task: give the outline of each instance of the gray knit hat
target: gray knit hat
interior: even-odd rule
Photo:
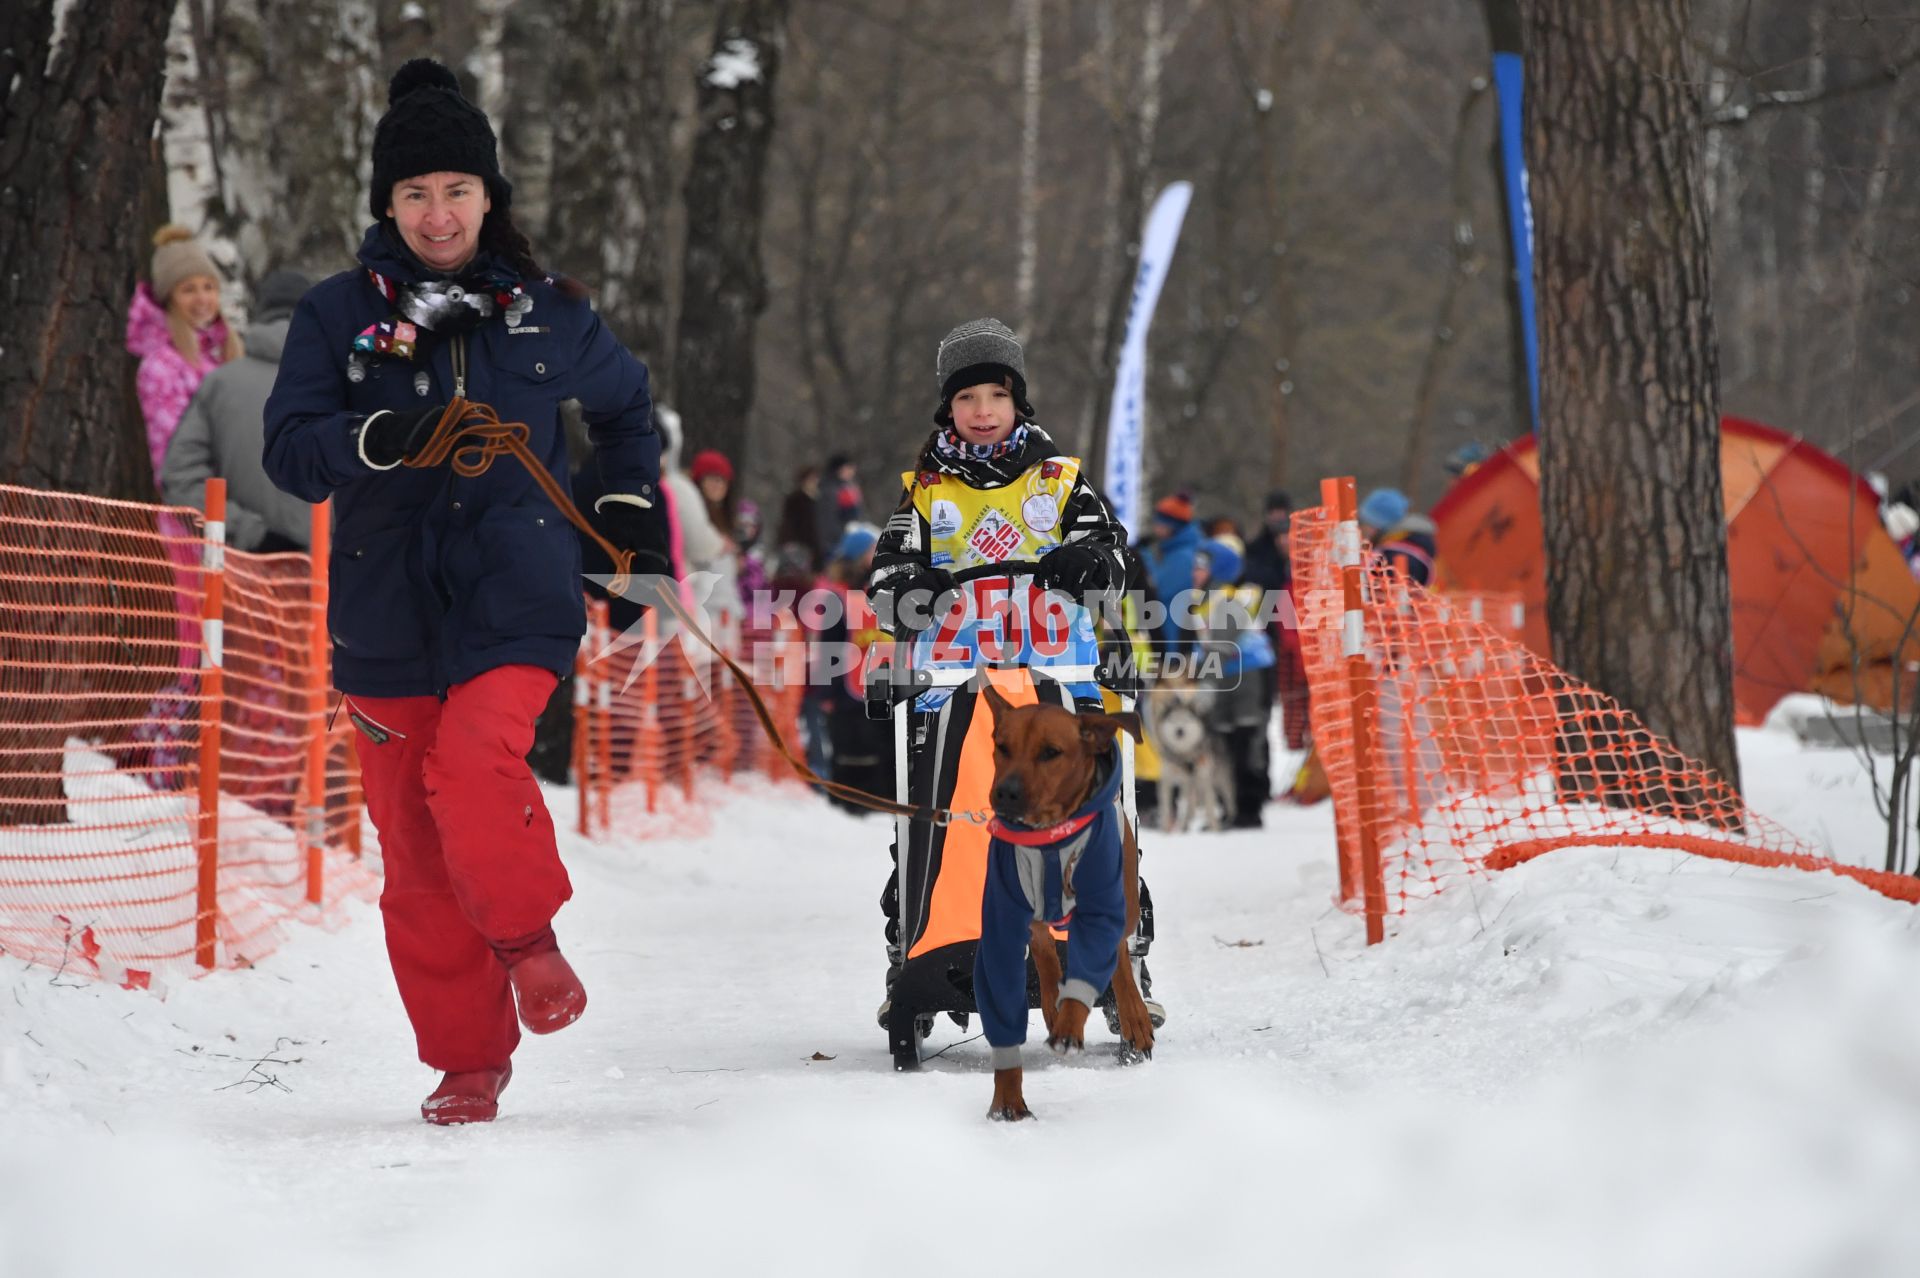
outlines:
[[[155,300],[164,308],[173,290],[184,280],[199,276],[209,276],[219,281],[221,276],[211,259],[187,227],[169,223],[161,227],[152,237],[155,248],[150,267],[151,290]]]
[[[936,421],[943,425],[951,423],[949,407],[953,394],[966,387],[1010,378],[1016,404],[1023,417],[1032,418],[1033,411],[1028,401],[1023,348],[1014,333],[998,319],[986,317],[959,324],[940,341],[936,357],[936,375],[941,387]]]

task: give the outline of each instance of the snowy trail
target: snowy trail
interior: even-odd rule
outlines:
[[[1366,950],[1357,921],[1335,911],[1329,814],[1271,808],[1266,832],[1151,838],[1144,846],[1161,931],[1150,964],[1171,1017],[1152,1063],[1121,1069],[1100,1044],[1075,1063],[1030,1051],[1027,1096],[1041,1121],[1009,1128],[982,1119],[990,1089],[984,1047],[942,1019],[933,1044],[954,1046],[917,1076],[893,1075],[872,1011],[882,992],[878,907],[888,829],[786,793],[735,798],[715,833],[699,840],[564,846],[577,890],[558,927],[592,994],[587,1017],[560,1035],[523,1044],[498,1124],[431,1130],[415,1114],[434,1078],[413,1056],[370,906],[337,934],[300,933],[258,970],[175,983],[164,998],[63,981],[0,956],[0,1274],[462,1274],[593,1271],[842,1274],[1062,1269],[1403,1274],[1911,1274],[1920,1271],[1920,1019],[1912,1010],[1920,963],[1915,913],[1843,880],[1651,853],[1561,852],[1415,907],[1388,945]],[[1841,765],[1748,733],[1749,787],[1772,786],[1853,839],[1861,816]],[[249,1063],[267,1054],[283,1087],[252,1085]]]

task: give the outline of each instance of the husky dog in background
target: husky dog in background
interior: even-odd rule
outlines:
[[[1206,714],[1208,692],[1191,683],[1166,683],[1155,688],[1144,697],[1146,727],[1160,762],[1159,805],[1160,828],[1167,831],[1214,831],[1227,827],[1233,812],[1232,778],[1215,733],[1209,729]]]

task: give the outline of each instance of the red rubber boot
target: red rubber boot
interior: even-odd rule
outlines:
[[[434,1125],[453,1125],[493,1121],[498,1111],[498,1097],[512,1077],[512,1069],[509,1063],[497,1069],[445,1073],[439,1086],[421,1105],[422,1119]]]
[[[585,1010],[587,994],[576,973],[559,950],[551,928],[510,942],[495,943],[494,949],[508,969],[508,976],[516,997],[519,1018],[523,1026],[533,1034],[550,1034],[576,1021]]]

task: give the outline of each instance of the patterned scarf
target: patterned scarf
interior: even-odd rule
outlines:
[[[516,277],[494,269],[453,280],[436,279],[404,286],[368,267],[367,274],[382,296],[395,305],[395,313],[388,319],[370,325],[355,337],[349,354],[347,376],[352,383],[363,381],[371,359],[384,358],[411,361],[420,359],[432,348],[427,336],[450,336],[471,331],[501,312],[510,326],[518,326],[534,303]]]
[[[1005,439],[996,444],[970,444],[961,439],[956,428],[950,427],[938,433],[933,445],[942,457],[958,463],[973,461],[989,461],[1015,454],[1026,445],[1029,431],[1027,423],[1021,421]]]
[[[1053,442],[1039,426],[1021,421],[1004,441],[991,445],[968,444],[950,427],[936,431],[922,455],[920,468],[952,475],[975,487],[1000,487],[1015,480],[1031,465],[1036,453],[1052,454]]]

